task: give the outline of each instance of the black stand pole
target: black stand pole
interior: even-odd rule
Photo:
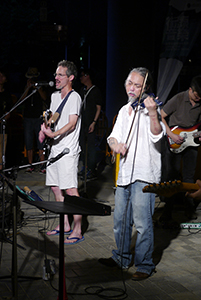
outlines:
[[[13,191],[13,206],[12,210],[13,220],[13,241],[12,246],[13,244],[12,253],[12,271],[10,276],[6,276],[0,277],[0,279],[10,278],[11,276],[12,282],[12,287],[13,295],[17,300],[18,294],[17,287],[18,277],[21,278],[32,279],[30,280],[37,279],[41,279],[41,277],[36,277],[18,276],[17,273],[17,197],[15,180],[12,184],[9,180],[4,174],[0,174],[3,178],[4,182],[6,180],[9,186]],[[63,278],[64,262],[64,246],[63,242],[64,236],[64,215],[61,211],[60,214],[60,227],[61,225],[60,232],[60,258],[61,262],[59,264],[60,269],[59,278],[61,279]],[[14,171],[15,174],[13,174],[14,179],[16,179],[16,173],[18,168],[23,168],[27,166],[23,166],[16,168],[11,168],[3,171]],[[46,161],[50,164],[49,165],[53,163],[58,159],[61,157],[57,156]],[[61,294],[59,299],[63,299],[63,288],[61,288],[61,280],[59,280],[59,290]],[[62,151],[62,156],[68,153],[68,151]],[[39,164],[43,162],[38,162],[40,163],[36,163],[34,164]],[[23,200],[25,196],[23,194]],[[63,280],[62,282],[62,287],[63,285]]]
[[[58,300],[63,300],[64,286],[64,277],[63,279],[64,273],[64,214],[60,214],[60,228],[59,245],[59,296]]]
[[[5,113],[0,119],[2,126],[2,131],[3,135],[2,142],[2,172],[10,171],[11,169],[12,171],[15,169],[11,168],[6,170],[5,167],[5,139],[6,133],[5,135],[6,129],[6,124],[5,117],[8,115],[21,104],[36,92],[40,87],[38,87],[31,92],[27,97],[23,98],[24,93],[16,104],[12,107],[10,111]],[[4,227],[5,217],[5,177],[3,177],[2,181],[3,185],[2,190],[2,227],[0,231],[0,240],[8,242],[12,244],[8,239],[6,239]],[[1,260],[3,248],[3,242],[1,243],[0,256],[0,263],[1,265]],[[44,161],[42,162],[40,162],[40,164],[46,162]],[[30,166],[30,163],[29,165],[26,166]],[[17,213],[16,211],[15,214]]]
[[[5,176],[3,176],[4,180],[6,179],[6,180],[9,184],[9,186],[13,188],[13,200],[12,213],[13,219],[12,217],[13,233],[12,252],[12,266],[11,275],[4,276],[0,277],[0,279],[6,279],[11,278],[12,282],[12,292],[14,299],[18,299],[18,278],[23,278],[29,280],[36,280],[41,279],[41,277],[23,276],[18,276],[17,271],[18,270],[17,263],[17,202],[18,204],[17,197],[15,181],[13,184],[9,182],[9,181]]]
[[[98,215],[100,216],[111,215],[111,207],[107,205],[104,205],[88,199],[82,197],[72,196],[66,195],[64,201],[64,202],[40,201],[35,201],[25,200],[25,202],[29,204],[37,207],[40,209],[42,209],[56,213],[60,215],[60,224],[59,247],[59,295],[57,300],[61,300],[66,299],[66,295],[64,295],[65,288],[64,283],[65,285],[64,279],[65,281],[64,274],[64,215],[67,214],[89,215]]]
[[[3,240],[5,239],[5,232],[4,228],[5,218],[5,204],[6,206],[5,197],[5,180],[3,177],[2,184],[2,227],[0,233],[0,239]],[[5,123],[5,119],[2,119],[2,153],[2,170],[6,169],[5,168],[5,127],[6,127]],[[3,248],[3,243],[1,244],[0,257],[0,262],[1,264],[1,259]]]
[[[13,239],[12,256],[12,277],[13,295],[15,297],[17,297],[18,293],[17,284],[18,279],[17,270],[17,200],[16,189],[14,185],[13,196]]]

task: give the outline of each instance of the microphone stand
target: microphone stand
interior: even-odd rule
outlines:
[[[0,279],[4,279],[11,278],[12,280],[12,290],[14,298],[14,299],[18,299],[18,285],[17,287],[18,278],[22,278],[30,280],[36,280],[41,279],[41,277],[23,276],[18,276],[17,271],[17,219],[16,215],[17,211],[17,196],[15,180],[16,179],[17,169],[19,169],[27,167],[27,165],[16,167],[15,167],[8,169],[3,170],[8,172],[12,170],[13,170],[14,175],[13,182],[12,184],[9,179],[2,173],[0,176],[3,177],[4,181],[6,180],[8,184],[13,190],[13,242],[11,242],[13,246],[12,249],[12,268],[11,275],[5,276],[0,277]],[[57,156],[48,160],[42,162],[34,163],[34,165],[39,164],[46,162],[49,162],[49,165],[53,163],[59,159],[64,155],[68,153],[67,151],[61,156]]]
[[[5,237],[5,230],[4,226],[5,220],[5,176],[2,176],[3,178],[2,197],[2,228],[0,234],[1,242],[0,259],[0,263],[1,265],[1,260],[3,248],[3,240],[12,244],[12,269],[11,274],[10,276],[6,276],[0,277],[1,279],[6,278],[11,278],[12,280],[13,293],[14,299],[18,299],[17,283],[18,279],[17,270],[17,219],[17,198],[15,181],[14,181],[13,186],[13,193],[12,214],[13,236],[13,242],[12,242]],[[17,103],[12,107],[10,111],[3,115],[0,119],[2,123],[2,130],[3,134],[2,147],[3,145],[2,154],[2,175],[3,175],[4,172],[10,170],[5,170],[5,134],[6,128],[5,121],[5,117],[9,114],[20,105],[35,93],[40,87],[36,87],[29,95],[22,99],[22,98],[24,94],[23,94]],[[40,279],[42,278],[21,276],[19,277],[30,279]],[[16,173],[14,177],[14,180],[16,179]]]
[[[1,264],[1,260],[3,249],[3,241],[7,241],[11,243],[13,242],[8,241],[5,234],[5,211],[6,207],[5,200],[5,180],[3,177],[2,182],[2,227],[0,231],[1,248],[0,251],[0,266]],[[2,171],[4,170],[5,166],[5,126],[6,128],[5,122],[6,122],[4,118],[2,118],[2,153]]]
[[[0,172],[4,172],[8,170],[5,170],[5,138],[6,126],[6,122],[5,117],[8,115],[20,105],[36,92],[40,87],[36,87],[27,97],[23,98],[23,96],[26,91],[26,90],[16,104],[6,113],[0,118],[0,122],[2,123],[2,169]],[[1,241],[6,240],[7,242],[7,239],[5,239],[5,233],[4,229],[5,217],[5,179],[3,176],[2,183],[2,227],[0,231],[0,239]],[[3,246],[3,242],[1,243],[0,258],[0,263],[1,265],[1,261]]]
[[[17,211],[17,199],[16,186],[15,181],[17,176],[17,172],[15,172],[14,176],[14,180],[13,184],[11,184],[8,179],[7,182],[11,185],[9,186],[13,186],[13,193],[12,214],[13,235],[12,250],[12,269],[11,274],[10,276],[6,276],[0,277],[0,279],[11,278],[12,280],[12,290],[14,298],[14,299],[18,299],[18,291],[17,286],[18,288],[17,281],[18,283],[17,264],[17,215],[16,217]],[[4,210],[5,202],[5,185],[4,187],[6,176],[5,178],[4,172],[8,171],[13,170],[17,171],[17,168],[11,168],[6,170],[5,167],[5,153],[4,149],[5,141],[5,121],[3,121],[3,142],[2,169],[3,185],[3,189],[2,194],[3,192],[2,214],[2,231],[4,231],[5,213],[5,208]],[[4,118],[20,105],[35,93],[40,87],[39,85],[39,87],[35,87],[35,88],[29,95],[24,98],[23,97],[24,93],[19,100],[11,109],[11,110],[1,117],[0,121],[5,119]],[[41,277],[20,276],[21,278],[34,279],[41,279]],[[3,240],[1,246],[1,250],[0,263],[1,261],[2,252],[3,246]],[[49,160],[49,164],[54,163],[57,159],[55,160]],[[44,162],[34,163],[37,164],[41,164],[47,161],[42,161]],[[17,167],[19,168],[23,168],[26,166],[20,166],[22,167]],[[60,158],[59,156],[58,159]]]

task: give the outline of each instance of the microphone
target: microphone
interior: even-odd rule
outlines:
[[[70,152],[69,148],[64,148],[64,150],[59,154],[55,157],[49,159],[49,163],[51,164],[58,160],[66,154],[68,154]]]
[[[39,82],[34,84],[34,86],[37,86],[35,87],[40,86],[48,86],[53,87],[54,86],[54,82],[52,81],[48,82]]]

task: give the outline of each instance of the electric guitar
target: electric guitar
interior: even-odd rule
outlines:
[[[50,127],[49,122],[49,121],[52,116],[52,113],[49,109],[43,112],[43,120],[45,124],[46,129],[49,125]]]
[[[49,109],[43,112],[43,120],[45,124],[45,128],[50,127],[53,132],[54,130],[54,123],[48,121],[52,118],[52,113]],[[51,148],[52,142],[53,139],[51,138],[46,136],[45,140],[44,141],[44,151],[47,155],[49,153]]]
[[[187,183],[175,180],[176,181],[165,182],[158,184],[153,183],[148,185],[143,188],[143,192],[146,193],[154,193],[160,196],[169,197],[170,197],[179,192],[194,192],[198,190],[200,188],[198,184],[191,183]]]
[[[199,141],[199,137],[201,136],[201,131],[198,131],[201,126],[201,122],[189,128],[184,128],[177,126],[170,128],[173,133],[176,134],[177,134],[184,138],[184,140],[182,144],[177,144],[168,136],[167,136],[170,149],[173,153],[179,153],[183,151],[185,149],[190,146],[196,147],[200,145],[201,143],[201,141]]]

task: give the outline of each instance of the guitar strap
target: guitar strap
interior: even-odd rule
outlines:
[[[87,96],[91,90],[96,86],[94,84],[87,92],[84,96],[84,97],[82,104],[83,108],[84,106],[84,111],[86,108],[86,100]]]
[[[70,95],[74,90],[71,90],[66,96],[61,103],[57,109],[56,112],[60,114],[58,115],[60,115],[62,111],[64,106],[68,99]]]
[[[66,103],[70,95],[74,90],[71,90],[66,96],[61,103],[54,114],[52,118],[52,122],[55,123],[61,114],[62,110],[63,110],[64,106]]]

